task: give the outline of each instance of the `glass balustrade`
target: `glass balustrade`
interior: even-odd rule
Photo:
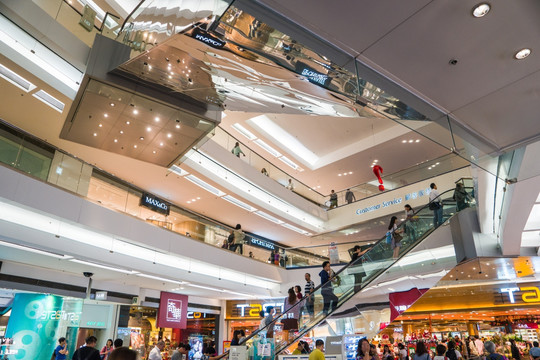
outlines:
[[[395,240],[388,241],[386,236],[379,240],[356,259],[335,273],[331,272],[329,279],[291,307],[278,316],[271,324],[250,336],[247,340],[250,340],[257,336],[273,338],[275,345],[275,354],[279,353],[319,323],[327,316],[383,273],[434,231],[433,211],[426,205],[415,213],[412,219],[401,222],[395,232],[403,237],[399,243],[398,251],[394,251]],[[452,200],[454,189],[443,192],[440,197],[443,201],[443,220],[446,221],[456,213],[456,203]],[[289,332],[281,330],[283,326],[274,326],[279,323],[285,324],[290,318],[298,320],[298,330]],[[475,206],[474,199],[467,206]],[[467,193],[471,193],[472,188],[466,188]]]

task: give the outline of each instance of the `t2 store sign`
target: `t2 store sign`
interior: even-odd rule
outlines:
[[[268,307],[272,306],[276,310],[276,314],[283,313],[284,309],[284,302],[269,302],[262,304],[236,304],[236,309],[238,309],[240,317],[254,317],[258,318],[260,317],[259,313],[264,309],[266,313]]]
[[[519,287],[501,288],[500,291],[501,294],[505,294],[510,303],[514,304],[515,303],[523,303],[527,304],[536,303],[540,303],[540,291],[539,287],[533,286],[527,286],[523,287]]]

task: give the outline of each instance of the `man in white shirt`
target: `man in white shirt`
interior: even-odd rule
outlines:
[[[160,340],[151,351],[149,355],[148,360],[161,360],[162,358],[161,353],[163,350],[165,346],[165,342],[161,340]]]
[[[484,352],[484,345],[482,341],[483,340],[480,340],[478,335],[475,335],[475,341],[474,341],[476,348],[477,348],[480,359],[485,359]]]
[[[437,191],[437,187],[435,183],[430,184],[431,191],[429,195],[430,209],[432,209],[434,214],[433,222],[435,228],[442,224],[443,220],[443,210],[442,201],[439,196],[439,192]],[[430,204],[433,203],[433,205]]]

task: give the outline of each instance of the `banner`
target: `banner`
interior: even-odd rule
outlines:
[[[50,360],[52,354],[57,344],[58,338],[62,336],[58,332],[60,322],[65,315],[62,309],[63,303],[63,298],[59,296],[41,294],[21,293],[17,293],[14,298],[5,336],[9,338],[13,339],[13,344],[8,347],[11,354],[17,354],[12,358],[20,360]],[[67,358],[71,358],[71,353]]]
[[[161,292],[160,299],[160,303],[158,313],[157,327],[186,329],[187,325],[187,319],[188,297],[189,296],[166,292]]]
[[[389,296],[391,314],[390,317],[390,322],[394,321],[398,316],[404,312],[425,293],[428,289],[422,289],[414,288],[408,291],[390,293]]]

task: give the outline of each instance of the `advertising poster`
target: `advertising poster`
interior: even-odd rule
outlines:
[[[202,358],[203,352],[202,354],[203,348],[203,337],[201,336],[191,336],[187,339],[189,340],[189,344],[191,348],[188,355],[189,360],[199,360]]]
[[[7,327],[5,337],[13,339],[13,343],[9,347],[10,354],[16,355],[12,357],[19,360],[50,360],[52,354],[56,346],[57,340],[60,337],[58,331],[60,322],[64,314],[62,310],[63,302],[63,298],[59,296],[41,294],[23,293],[17,293],[14,298],[13,305]]]
[[[136,331],[131,330],[131,338],[130,343],[131,349],[136,351],[141,357],[145,355],[145,342],[143,334],[137,331]]]
[[[156,326],[164,328],[170,328],[185,329],[187,326],[187,319],[188,297],[189,296],[166,292],[161,292],[160,299],[160,303],[158,313],[158,320]]]

